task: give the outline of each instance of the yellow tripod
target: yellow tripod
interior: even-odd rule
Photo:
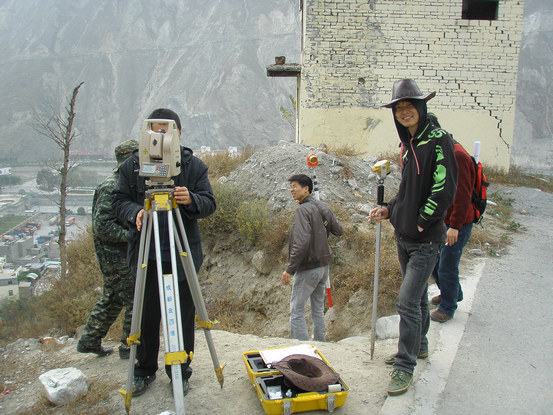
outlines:
[[[184,351],[178,284],[176,253],[178,252],[186,277],[196,310],[198,324],[204,331],[218,381],[222,388],[224,382],[223,369],[225,364],[220,365],[211,335],[212,324],[209,320],[197,276],[181,215],[174,197],[173,188],[157,188],[146,191],[143,227],[141,232],[131,329],[127,342],[131,348],[126,389],[120,391],[124,397],[127,414],[130,414],[136,348],[140,341],[140,328],[142,317],[143,302],[151,235],[153,230],[156,258],[161,312],[165,351],[165,364],[170,365],[176,414],[185,415],[182,372],[180,365],[193,357]],[[158,214],[167,214],[172,273],[163,275],[162,266]]]

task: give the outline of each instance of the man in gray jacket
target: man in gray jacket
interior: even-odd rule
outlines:
[[[343,233],[342,227],[329,207],[311,196],[313,185],[312,179],[302,173],[289,178],[291,192],[293,199],[298,201],[299,205],[296,211],[293,225],[290,232],[288,265],[282,276],[283,285],[289,285],[294,274],[290,307],[290,327],[291,337],[300,340],[309,340],[308,330],[305,318],[305,308],[308,298],[310,299],[313,325],[313,340],[318,341],[325,341],[324,303],[325,287],[329,272],[329,265],[334,257],[328,242],[329,233],[339,236]]]

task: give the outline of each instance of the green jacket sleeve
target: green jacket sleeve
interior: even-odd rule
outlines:
[[[126,243],[127,230],[119,223],[112,203],[111,194],[117,180],[117,176],[112,176],[105,181],[95,190],[92,209],[92,229],[94,235],[104,241],[112,243]]]

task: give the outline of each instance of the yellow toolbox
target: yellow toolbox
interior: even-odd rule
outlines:
[[[348,387],[340,377],[335,385],[330,385],[328,390],[323,392],[306,392],[285,381],[284,375],[280,371],[267,367],[260,351],[250,351],[243,353],[243,358],[250,381],[257,394],[266,415],[288,415],[294,413],[321,410],[332,412],[336,408],[344,405],[349,391]],[[325,362],[333,371],[328,362],[318,349],[314,349],[315,356]]]

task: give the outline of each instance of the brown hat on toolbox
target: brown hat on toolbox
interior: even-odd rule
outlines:
[[[305,391],[326,391],[329,385],[336,384],[340,376],[335,372],[322,360],[312,356],[301,354],[294,354],[284,358],[278,362],[273,362],[271,366],[279,370],[284,376],[288,380],[295,386]]]
[[[402,79],[394,81],[392,95],[392,101],[389,103],[381,106],[384,107],[391,108],[397,102],[401,100],[410,99],[417,99],[427,101],[435,97],[436,93],[435,91],[424,95],[420,90],[414,80],[410,79]]]

